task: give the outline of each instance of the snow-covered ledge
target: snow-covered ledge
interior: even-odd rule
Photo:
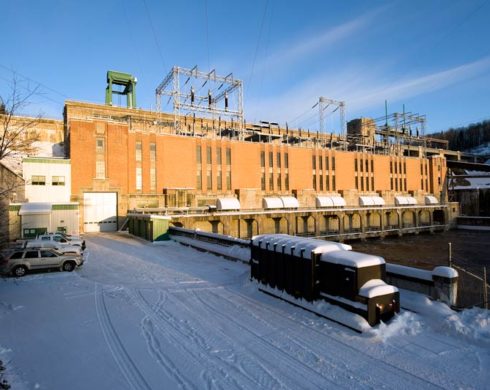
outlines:
[[[435,300],[441,301],[451,306],[456,306],[458,273],[454,268],[442,266],[435,267],[432,271],[394,264],[386,264],[387,283],[394,285],[402,289],[409,290],[425,294]]]

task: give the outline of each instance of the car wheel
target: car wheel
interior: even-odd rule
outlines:
[[[25,275],[27,271],[27,268],[24,266],[16,266],[13,270],[12,272],[14,276],[19,277],[21,277]]]
[[[75,268],[75,263],[72,261],[68,261],[64,263],[62,267],[63,271],[70,272],[72,272]]]

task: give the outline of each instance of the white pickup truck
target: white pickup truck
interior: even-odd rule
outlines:
[[[83,251],[85,248],[85,240],[65,235],[61,233],[47,233],[49,234],[44,234],[37,237],[37,240],[44,241],[50,241],[55,242],[61,244],[76,246],[80,246]]]
[[[69,254],[73,253],[81,255],[83,250],[79,245],[76,246],[69,243],[64,243],[48,240],[42,240],[37,239],[25,241],[21,247],[24,248],[47,248],[54,249],[61,253],[65,254]]]

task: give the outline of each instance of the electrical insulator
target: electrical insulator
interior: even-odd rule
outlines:
[[[208,102],[209,108],[211,108],[212,98],[211,92],[212,91],[208,90]]]
[[[226,92],[224,97],[225,101],[225,110],[228,110],[228,95]]]
[[[193,87],[191,87],[191,104],[194,104],[195,98],[195,92]]]

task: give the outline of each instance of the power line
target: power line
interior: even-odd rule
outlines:
[[[253,77],[256,59],[258,54],[262,32],[266,15],[268,6],[269,0],[267,0],[265,3],[264,9],[263,13],[259,30],[259,33],[256,46],[252,64],[251,71],[249,78],[249,84],[250,86],[253,78]]]
[[[204,0],[205,16],[205,27],[207,55],[208,68],[210,71],[211,66],[210,65],[210,59],[209,40],[209,33],[208,14],[208,5],[207,0]]]
[[[165,69],[166,67],[164,59],[159,42],[153,22],[148,7],[146,3],[146,0],[142,0],[143,3],[145,8],[146,14],[149,20],[150,25],[153,35],[153,36],[162,64]]]

